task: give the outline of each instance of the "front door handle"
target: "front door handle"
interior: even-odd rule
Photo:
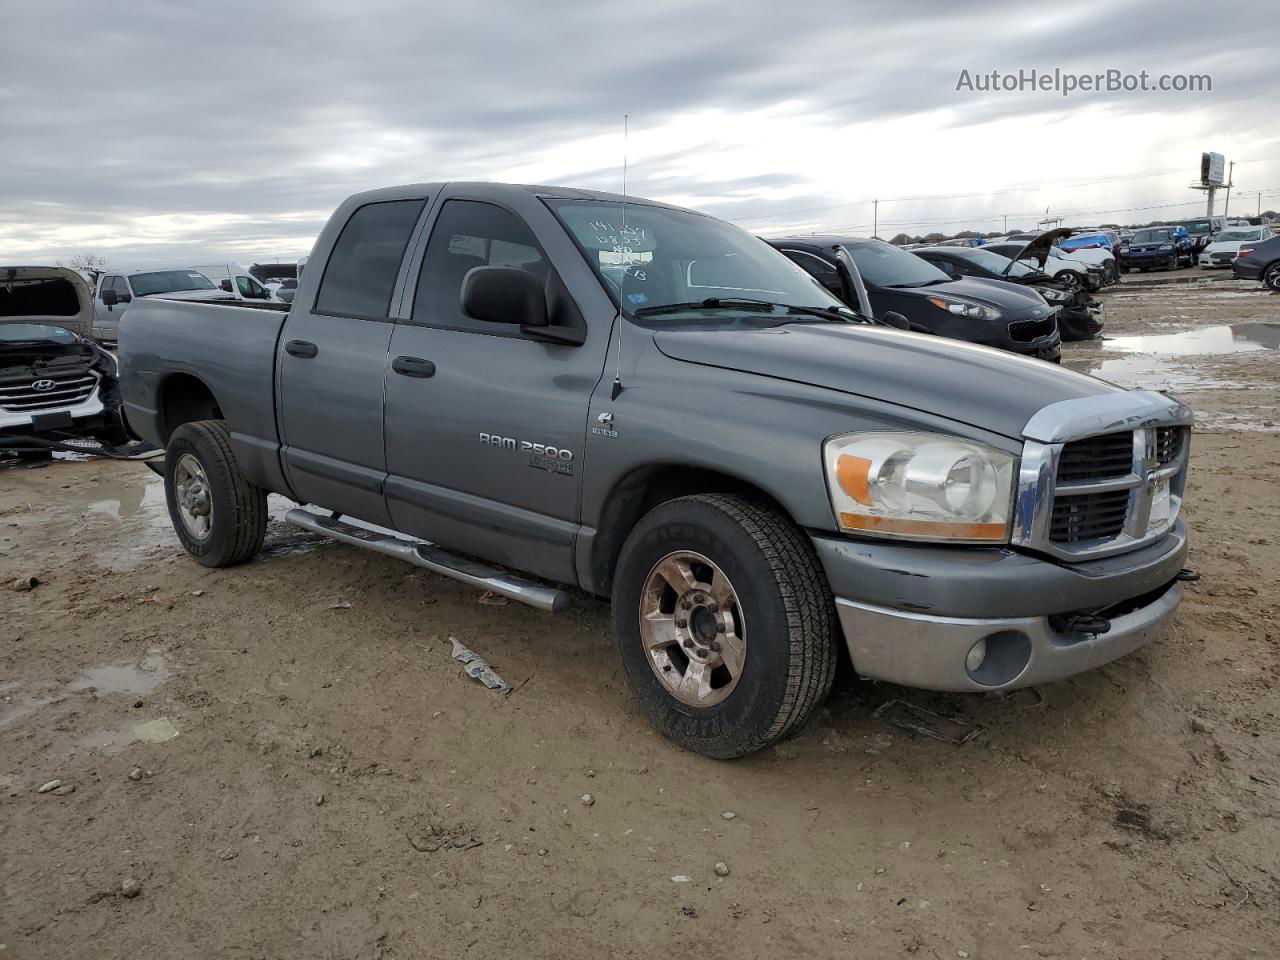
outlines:
[[[316,344],[307,341],[299,340],[290,340],[285,345],[286,353],[292,356],[300,358],[313,358],[317,356],[318,350]]]
[[[393,372],[403,375],[418,378],[429,378],[435,375],[436,365],[431,361],[416,357],[400,356],[394,359],[392,365]]]

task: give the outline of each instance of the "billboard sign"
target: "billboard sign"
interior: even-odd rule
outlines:
[[[1201,183],[1207,186],[1222,186],[1225,182],[1225,159],[1221,153],[1202,153],[1201,161],[1200,178]]]

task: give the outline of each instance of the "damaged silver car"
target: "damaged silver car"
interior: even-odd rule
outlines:
[[[111,446],[128,440],[120,408],[117,358],[91,339],[92,295],[86,280],[73,269],[47,266],[0,266],[0,450],[55,448],[67,440],[87,437]]]

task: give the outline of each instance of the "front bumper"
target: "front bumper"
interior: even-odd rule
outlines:
[[[1180,520],[1163,539],[1129,553],[1067,565],[1007,548],[958,547],[870,542],[827,536],[812,537],[835,597],[842,627],[855,669],[863,676],[921,688],[954,691],[986,691],[1018,688],[1074,675],[1120,657],[1160,635],[1179,602],[1182,588],[1173,581],[1184,564],[1187,547],[1184,527]],[[1095,635],[1059,630],[1065,615],[1116,609],[1108,633]],[[975,642],[993,636],[987,663],[974,674],[965,664]]]
[[[0,432],[12,434],[29,434],[33,432],[33,424],[42,416],[68,414],[74,423],[101,416],[106,409],[100,396],[101,386],[95,388],[88,398],[78,404],[38,411],[35,415],[31,413],[11,411],[0,409]]]
[[[897,611],[837,598],[837,610],[855,668],[862,676],[919,688],[963,692],[1010,690],[1058,680],[1101,666],[1137,649],[1161,635],[1181,600],[1181,584],[1173,583],[1153,601],[1112,620],[1109,632],[1102,634],[1057,631],[1048,617],[985,619],[948,618]],[[971,669],[965,661],[980,641],[986,654],[979,665]]]

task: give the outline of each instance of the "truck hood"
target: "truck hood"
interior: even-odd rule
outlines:
[[[1043,361],[1025,358],[1003,351],[920,334],[858,324],[800,323],[756,330],[690,328],[657,330],[653,335],[658,350],[671,359],[809,384],[942,416],[1015,439],[1021,438],[1024,426],[1033,414],[1053,402],[1124,391],[1110,384]]]
[[[236,299],[235,295],[219,289],[198,289],[192,290],[178,291],[145,295],[149,299],[192,300],[232,300]]]
[[[68,268],[47,266],[0,266],[0,325],[25,324],[56,326],[82,337],[89,337],[92,318],[92,296],[87,281],[76,271]]]

